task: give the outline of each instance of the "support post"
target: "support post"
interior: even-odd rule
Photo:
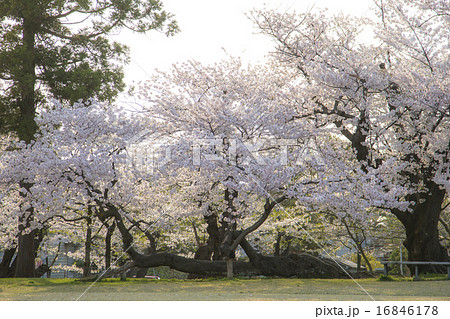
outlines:
[[[49,268],[47,269],[49,269],[46,274],[46,277],[49,278],[50,278],[51,274],[50,266],[48,256],[45,258],[46,263]],[[449,270],[450,271],[450,267]],[[448,273],[450,274],[450,272]]]
[[[384,265],[384,275],[387,276],[388,276],[388,272],[389,270],[388,265],[386,262]]]
[[[401,242],[399,247],[400,255],[400,269],[401,275],[403,278],[404,274],[403,269],[403,264],[402,249],[402,244]]]
[[[419,279],[419,266],[417,265],[415,265],[415,275],[413,280],[416,281],[420,280]]]
[[[358,249],[357,254],[357,272],[360,272],[361,270],[361,255]]]
[[[233,279],[233,259],[231,258],[226,258],[227,264],[227,279]]]
[[[447,267],[448,271],[448,275],[447,279],[450,280],[450,265]]]

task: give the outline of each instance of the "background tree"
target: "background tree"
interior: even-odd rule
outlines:
[[[108,33],[127,28],[137,32],[145,32],[151,30],[163,31],[169,35],[177,31],[177,26],[170,15],[163,10],[161,2],[157,0],[140,1],[116,0],[91,1],[87,0],[74,0],[70,1],[52,0],[31,1],[27,0],[5,0],[0,3],[0,37],[2,45],[0,49],[0,84],[2,91],[0,95],[0,131],[15,131],[20,140],[30,143],[37,129],[34,119],[37,108],[43,105],[51,97],[72,103],[77,100],[92,97],[102,100],[111,100],[124,88],[122,64],[127,61],[127,48],[121,44],[108,40]],[[34,267],[34,234],[23,231],[28,227],[33,215],[33,210],[31,206],[26,215],[22,216],[16,267],[16,276],[33,277]],[[25,188],[31,187],[24,184]]]
[[[35,125],[32,125],[35,110],[51,97],[72,103],[82,99],[95,98],[100,101],[113,99],[124,88],[122,64],[128,61],[128,47],[109,39],[108,35],[124,28],[137,32],[157,30],[172,36],[178,29],[171,15],[164,11],[159,0],[139,1],[128,1],[124,0],[114,1],[71,1],[49,0],[36,1],[20,0],[16,1],[6,0],[0,4],[0,14],[1,22],[0,37],[2,44],[0,51],[0,77],[2,86],[0,112],[3,123],[8,123],[8,128],[17,131],[21,139],[26,141],[31,139],[35,131]]]

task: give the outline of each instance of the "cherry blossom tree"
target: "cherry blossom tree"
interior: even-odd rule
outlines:
[[[179,203],[187,213],[203,216],[207,224],[208,242],[196,252],[196,258],[217,261],[214,267],[223,267],[219,260],[234,258],[236,249],[239,244],[250,259],[251,266],[266,274],[290,275],[308,272],[299,264],[295,267],[288,266],[289,261],[296,264],[292,256],[269,259],[256,251],[246,238],[265,223],[268,217],[276,210],[285,211],[279,204],[288,199],[298,200],[304,205],[321,201],[311,194],[318,188],[322,192],[326,187],[326,183],[320,181],[325,174],[330,177],[335,172],[325,171],[323,164],[315,158],[308,159],[301,156],[310,137],[316,137],[324,149],[313,150],[326,155],[326,145],[331,146],[329,133],[308,120],[295,117],[296,91],[293,84],[294,73],[275,64],[263,66],[245,66],[237,59],[232,58],[212,66],[204,66],[194,61],[175,66],[172,73],[162,73],[140,88],[143,112],[151,122],[151,131],[158,133],[157,137],[165,150],[156,154],[151,179],[157,178],[161,186],[176,188],[180,196]],[[168,255],[142,257],[140,263],[153,266],[169,262]],[[191,273],[202,269],[207,273],[211,271],[211,263],[199,263],[199,269],[188,268]],[[186,262],[172,261],[171,266],[176,267]],[[323,171],[321,177],[317,176],[317,170]]]
[[[52,227],[68,233],[74,233],[73,227],[64,225],[72,222],[89,223],[94,217],[110,230],[112,226],[111,217],[102,213],[105,203],[111,201],[124,206],[135,204],[134,198],[137,194],[137,183],[132,174],[122,168],[127,165],[125,152],[126,141],[140,130],[139,122],[132,120],[117,109],[96,103],[87,106],[86,103],[76,104],[72,107],[64,107],[56,101],[53,109],[42,111],[37,120],[40,132],[35,136],[36,140],[28,145],[22,142],[15,143],[13,150],[2,153],[0,181],[6,190],[1,200],[3,225],[8,236],[2,236],[3,246],[14,245],[18,236],[17,221],[20,216],[31,216],[29,220],[21,218],[21,222],[29,224],[29,231],[48,229]],[[34,214],[27,214],[29,207],[33,207]],[[24,181],[29,187],[22,187]],[[4,262],[10,264],[12,260]]]
[[[233,259],[239,244],[250,258],[250,263],[235,262],[235,272],[290,276],[345,276],[344,272],[329,260],[300,256],[267,257],[259,254],[245,238],[260,227],[275,210],[282,209],[277,205],[289,198],[306,200],[317,181],[316,169],[324,169],[314,160],[298,161],[299,148],[312,136],[319,137],[323,131],[303,120],[294,118],[291,81],[292,73],[275,65],[246,67],[236,58],[213,66],[203,66],[193,61],[176,67],[172,73],[160,75],[141,90],[142,116],[137,118],[94,102],[90,105],[78,104],[66,109],[56,103],[55,109],[43,112],[38,120],[39,132],[33,144],[17,144],[17,150],[2,156],[2,182],[9,187],[9,198],[18,198],[19,202],[10,206],[9,217],[24,214],[30,206],[37,208],[30,226],[38,229],[57,219],[68,220],[95,218],[103,223],[114,224],[122,237],[123,249],[132,260],[125,268],[133,266],[143,268],[164,265],[186,272],[204,275],[225,273],[230,264],[222,259]],[[202,254],[198,249],[195,260],[166,250],[162,252],[156,249],[155,241],[163,235],[155,236],[155,223],[168,240],[163,246],[176,248],[186,243],[179,237],[181,225],[191,218],[203,218],[208,238]],[[144,253],[134,230],[139,230],[150,243],[151,251]],[[33,185],[26,189],[21,187],[20,180]],[[152,161],[146,162],[149,158],[144,146],[147,142]],[[134,160],[144,160],[145,165],[136,165]]]
[[[410,260],[429,261],[449,261],[447,251],[439,244],[438,221],[450,189],[449,166],[450,136],[449,53],[449,5],[447,1],[397,1],[385,0],[377,2],[376,12],[378,20],[360,19],[341,15],[330,17],[323,12],[299,14],[282,14],[272,11],[256,11],[251,15],[261,31],[275,40],[277,45],[274,55],[276,60],[292,70],[297,70],[299,102],[295,109],[297,118],[309,118],[319,126],[328,128],[340,139],[347,142],[348,147],[345,151],[357,165],[358,177],[354,180],[356,184],[367,180],[366,191],[355,193],[361,198],[372,196],[370,202],[376,207],[386,209],[396,216],[404,226],[406,234],[405,246],[408,250]],[[436,267],[425,267],[432,272]],[[341,174],[349,176],[347,171]]]

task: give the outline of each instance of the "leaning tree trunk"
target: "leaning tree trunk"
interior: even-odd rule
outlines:
[[[273,256],[265,256],[257,252],[245,238],[241,240],[240,245],[244,250],[248,257],[256,272],[261,275],[287,277],[312,278],[348,278],[349,276],[345,269],[345,266],[327,258],[313,256],[305,253],[299,254],[292,254],[281,256],[271,257]]]
[[[293,255],[274,257],[264,256],[254,251],[248,242],[244,239],[242,243],[243,248],[250,257],[250,262],[242,262],[238,261],[233,263],[233,271],[235,275],[258,275],[288,277],[311,278],[348,278],[349,275],[342,269],[343,265],[339,265],[330,259],[312,256],[308,254]],[[179,271],[204,276],[223,276],[227,275],[227,262],[220,260],[199,260],[187,258],[169,253],[156,253],[149,255],[142,255],[137,258],[133,258],[132,267],[149,267],[168,266]]]
[[[408,251],[408,261],[432,261],[445,262],[450,260],[446,249],[439,243],[438,224],[439,218],[446,193],[444,190],[440,189],[438,185],[431,183],[428,194],[422,195],[423,201],[415,206],[412,213],[393,211],[405,227],[406,237],[404,244]],[[447,271],[446,267],[432,266],[425,265],[418,268],[420,272],[438,272],[443,273]]]

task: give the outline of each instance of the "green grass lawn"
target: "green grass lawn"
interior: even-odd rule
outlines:
[[[352,280],[296,279],[241,279],[227,280],[223,279],[209,280],[164,280],[128,279],[125,283],[113,278],[108,280],[95,283],[79,300],[199,300],[203,301],[212,300],[358,300],[363,301],[372,299]],[[92,282],[79,282],[72,279],[0,279],[0,300],[76,300],[91,286]],[[414,282],[409,280],[391,281],[379,281],[375,279],[356,280],[375,300],[450,300],[450,280],[427,280]]]

